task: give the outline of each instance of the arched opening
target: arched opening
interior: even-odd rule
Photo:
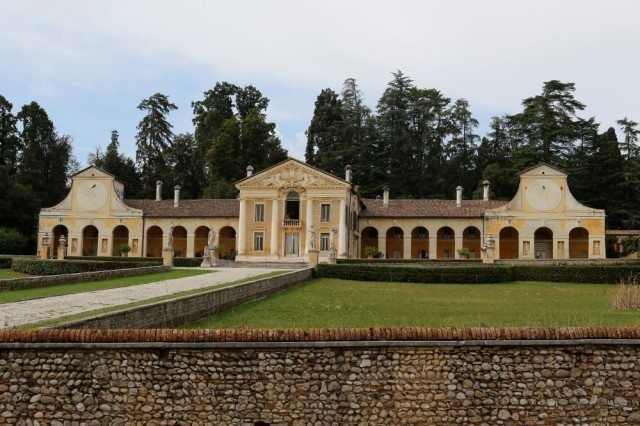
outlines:
[[[515,228],[511,227],[505,227],[500,231],[499,238],[499,259],[519,259],[519,233]]]
[[[402,229],[395,226],[388,229],[386,233],[386,257],[394,259],[403,259],[404,237],[404,233]]]
[[[123,245],[128,245],[129,239],[129,231],[127,227],[122,225],[114,227],[112,242],[113,240],[112,249],[112,256],[121,256],[121,251],[120,247]]]
[[[582,227],[578,227],[571,230],[569,234],[569,257],[573,259],[588,259],[589,243],[589,234],[588,230]]]
[[[437,233],[437,259],[455,259],[455,234],[452,228],[444,226],[440,228]]]
[[[57,258],[58,248],[60,245],[60,237],[64,236],[67,246],[69,246],[68,230],[66,226],[62,225],[58,225],[53,228],[52,232],[53,240],[53,250],[51,254],[53,257]]]
[[[208,234],[211,229],[206,226],[201,226],[196,228],[195,232],[194,247],[194,257],[202,257],[204,253],[204,249],[208,242]]]
[[[411,235],[411,258],[416,259],[429,259],[429,234],[427,229],[423,226],[419,226],[414,228]]]
[[[187,239],[187,232],[185,228],[181,226],[175,226],[173,229],[173,243],[174,257],[186,257]]]
[[[378,250],[378,231],[375,227],[368,226],[363,229],[361,233],[360,239],[361,245],[361,249],[360,258],[368,258],[367,250],[368,246]]]
[[[536,230],[534,234],[534,251],[536,259],[549,259],[553,258],[553,233],[550,229],[545,227],[541,227]]]
[[[218,246],[220,246],[220,257],[226,257],[230,253],[236,251],[236,233],[235,229],[229,226],[226,226],[221,228],[218,234]]]
[[[149,257],[162,257],[163,241],[163,232],[161,228],[157,226],[150,226],[147,231],[147,250],[146,255]]]
[[[83,241],[82,246],[82,256],[97,256],[98,248],[99,232],[97,228],[93,225],[89,225],[83,229],[82,236]]]
[[[472,259],[481,258],[481,239],[480,232],[478,228],[474,226],[469,226],[463,230],[463,239],[462,244],[463,248],[467,248],[470,252],[469,258]]]
[[[299,194],[295,191],[291,191],[286,195],[285,212],[285,220],[300,220],[300,199]]]

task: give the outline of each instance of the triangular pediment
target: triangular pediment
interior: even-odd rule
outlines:
[[[542,163],[527,169],[519,173],[519,177],[566,177],[569,175],[560,169],[545,163]]]
[[[117,180],[114,176],[94,166],[90,166],[78,172],[71,177],[76,178],[109,178]]]
[[[344,180],[315,168],[295,159],[288,159],[262,171],[256,173],[251,176],[239,181],[234,185],[239,189],[254,188],[271,188],[275,189],[284,188],[348,188],[351,184]]]

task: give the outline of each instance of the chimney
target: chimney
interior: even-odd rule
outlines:
[[[179,206],[180,190],[180,186],[176,185],[174,188],[174,207],[178,207]]]
[[[490,183],[488,180],[484,180],[482,184],[483,186],[483,201],[485,201],[485,202],[489,200],[489,195]]]
[[[457,207],[461,207],[462,199],[462,194],[463,188],[462,186],[458,186],[456,189],[456,205]]]
[[[348,164],[345,168],[345,179],[347,182],[351,182],[352,171],[352,167],[349,165]]]
[[[156,184],[156,200],[161,200],[162,198],[162,194],[161,196],[162,190],[162,181],[157,181]]]
[[[389,202],[389,188],[386,184],[383,188],[383,206],[386,207],[388,206]]]
[[[254,169],[250,164],[246,169],[246,177],[251,177],[253,173]]]

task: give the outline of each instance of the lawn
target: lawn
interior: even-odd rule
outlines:
[[[19,272],[14,271],[10,269],[0,269],[0,280],[18,278],[26,276],[26,275]]]
[[[435,327],[570,326],[640,326],[640,311],[616,311],[610,306],[609,294],[613,285],[573,283],[517,282],[498,284],[430,284],[363,282],[324,278],[315,280],[260,300],[247,303],[213,316],[186,325],[185,328],[224,328],[247,327],[252,328],[377,327],[411,326]]]
[[[212,272],[190,269],[174,269],[167,272],[148,274],[130,277],[109,279],[107,280],[68,284],[55,285],[46,287],[27,289],[4,291],[0,292],[0,304],[14,302],[23,300],[77,293],[131,286],[197,275]]]

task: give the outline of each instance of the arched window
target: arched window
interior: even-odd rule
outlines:
[[[519,233],[515,228],[511,227],[505,227],[500,231],[499,238],[499,259],[519,259]]]
[[[294,191],[290,191],[287,195],[286,199],[285,214],[285,219],[290,220],[300,220],[300,198],[298,192]]]
[[[129,231],[127,227],[122,225],[118,225],[113,229],[112,242],[113,240],[112,249],[112,255],[117,256],[121,255],[120,247],[123,245],[128,245],[129,241]]]
[[[422,226],[418,226],[412,230],[411,239],[411,257],[414,259],[429,259],[429,233],[427,229]]]
[[[83,237],[82,252],[83,256],[96,256],[98,251],[98,247],[99,233],[98,229],[94,225],[89,225],[84,228],[82,235]]]

